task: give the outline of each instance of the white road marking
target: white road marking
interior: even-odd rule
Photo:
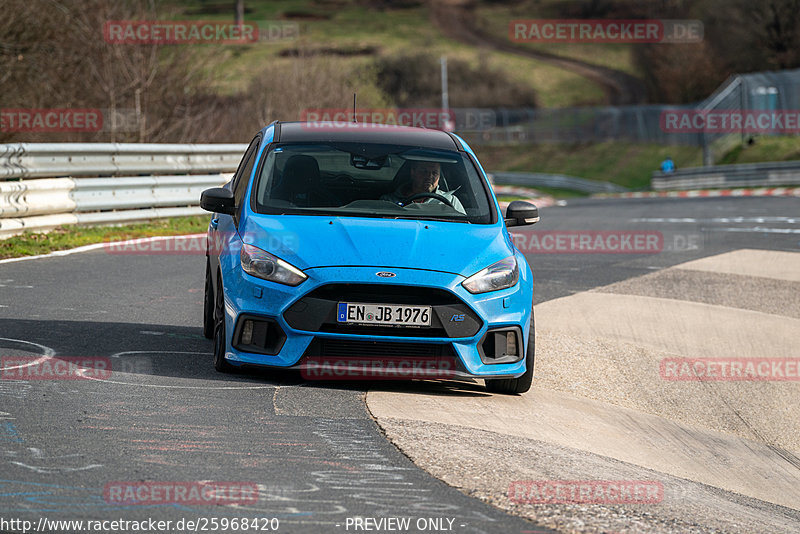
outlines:
[[[106,379],[102,379],[85,376],[84,378],[101,382],[122,385],[160,388],[183,389],[219,390],[258,389],[273,389],[277,386],[272,385],[258,386],[190,386],[168,385],[151,384],[130,382],[125,382]],[[118,358],[123,355],[130,354],[194,354],[212,356],[214,353],[190,351],[126,351],[124,352],[116,353],[110,356],[112,358]]]
[[[705,218],[639,218],[629,219],[630,222],[676,223],[721,223],[725,224],[740,223],[759,223],[757,224],[772,223],[800,224],[800,218],[793,217],[777,216],[773,217],[768,216],[764,217],[727,217]]]
[[[730,227],[726,228],[712,228],[707,230],[711,231],[728,232],[751,233],[764,233],[787,234],[800,234],[800,229],[780,228],[767,228],[761,227],[745,228]]]
[[[0,367],[0,371],[28,367],[37,364],[46,359],[50,358],[56,354],[55,350],[40,344],[28,341],[9,338],[0,337],[0,341],[10,341],[14,343],[18,343],[35,347],[41,351],[41,358],[39,358],[23,365],[7,367]]]
[[[55,459],[75,457],[81,457],[81,454],[75,453],[76,454],[71,454],[55,456],[46,456],[39,448],[29,447],[28,449],[33,457],[37,459]]]
[[[33,470],[34,472],[42,474],[50,474],[64,472],[71,472],[82,471],[104,466],[101,464],[91,464],[81,467],[42,467],[32,466],[19,462],[13,461],[9,463],[22,467]]]

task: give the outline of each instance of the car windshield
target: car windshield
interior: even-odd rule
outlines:
[[[256,212],[275,214],[339,215],[369,217],[438,220],[484,224],[492,223],[492,211],[487,189],[471,160],[463,153],[405,146],[356,143],[328,143],[324,144],[284,144],[275,146],[267,155],[258,180],[254,184],[253,207]]]

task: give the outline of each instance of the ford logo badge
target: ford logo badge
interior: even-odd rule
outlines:
[[[377,272],[376,275],[380,277],[387,278],[391,278],[396,276],[396,274],[391,272]]]

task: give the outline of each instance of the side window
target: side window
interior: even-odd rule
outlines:
[[[233,187],[234,199],[237,211],[234,217],[234,221],[238,226],[238,221],[241,213],[243,201],[256,158],[256,152],[260,141],[260,137],[256,137],[250,145],[234,178]]]

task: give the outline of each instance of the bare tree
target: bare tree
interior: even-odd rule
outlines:
[[[5,0],[10,4],[0,22],[0,57],[3,107],[36,108],[95,108],[105,110],[137,110],[141,127],[120,132],[37,134],[14,134],[14,140],[41,140],[51,137],[58,141],[79,140],[177,142],[195,140],[198,126],[213,116],[217,110],[208,97],[211,84],[196,64],[209,65],[215,53],[207,47],[167,46],[152,44],[119,44],[108,42],[103,33],[107,21],[132,20],[156,20],[166,14],[157,12],[153,2],[98,0]],[[204,134],[212,132],[213,128],[200,128]]]
[[[242,25],[244,21],[244,17],[245,7],[244,0],[236,0],[235,5],[235,22],[238,26]]]
[[[757,2],[746,0],[711,0],[705,4],[706,38],[711,42],[716,53],[726,60],[732,71],[741,72],[756,70],[796,68],[800,65],[800,0],[765,0]]]

